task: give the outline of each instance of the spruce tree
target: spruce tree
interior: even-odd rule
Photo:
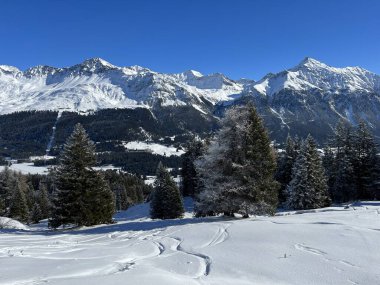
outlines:
[[[52,217],[49,223],[51,227],[56,228],[62,225],[72,224],[78,226],[86,226],[111,222],[114,209],[114,200],[113,195],[103,177],[92,168],[96,164],[95,145],[89,138],[83,127],[77,123],[73,132],[67,141],[60,159],[60,163],[56,172],[56,189],[53,201]]]
[[[38,223],[43,219],[42,212],[38,203],[36,201],[32,209],[31,215],[31,219],[32,223]]]
[[[278,184],[273,178],[276,165],[274,151],[270,145],[269,137],[261,119],[252,105],[237,106],[228,110],[222,122],[222,127],[213,139],[204,154],[196,163],[203,190],[199,194],[195,209],[198,216],[222,213],[229,215],[239,213],[246,217],[250,214],[269,214],[274,213],[277,203]]]
[[[49,196],[47,189],[46,183],[42,182],[41,181],[39,185],[38,198],[38,203],[41,213],[42,220],[50,217],[50,208],[51,208]]]
[[[365,121],[360,121],[358,125],[354,134],[353,143],[353,159],[352,163],[354,169],[356,186],[358,194],[358,199],[373,199],[374,197],[373,189],[374,189],[376,183],[375,175],[376,177],[377,151],[377,147],[373,136],[364,122]]]
[[[10,205],[9,212],[9,217],[13,218],[22,222],[28,222],[29,220],[29,212],[27,202],[25,195],[25,192],[23,188],[23,182],[19,180],[17,180],[16,186],[13,193]]]
[[[16,187],[16,176],[13,170],[12,172],[8,167],[4,167],[6,168],[0,173],[0,195],[3,205],[3,213],[2,211],[1,215],[8,216],[9,214],[9,209],[12,199],[13,194]]]
[[[184,208],[183,203],[180,192],[177,186],[171,177],[169,173],[161,163],[159,163],[156,174],[156,178],[154,184],[154,189],[151,202],[151,209],[150,214],[153,219],[168,219],[181,218],[184,213]]]
[[[327,183],[321,159],[318,153],[316,144],[313,138],[309,135],[303,144],[292,171],[292,180],[287,188],[288,198],[287,204],[290,209],[311,209],[329,206],[331,202],[328,193]]]
[[[188,196],[195,197],[198,187],[198,177],[196,171],[194,163],[195,160],[202,155],[203,147],[202,142],[194,139],[187,144],[187,149],[185,153],[182,157],[182,167],[181,171],[182,181],[182,192],[183,196]]]
[[[278,169],[276,175],[276,179],[281,185],[279,193],[279,202],[284,203],[287,198],[286,188],[290,182],[292,178],[292,169],[295,163],[299,150],[299,145],[294,141],[290,135],[288,135],[286,142],[285,148],[285,152],[281,153],[279,158]]]

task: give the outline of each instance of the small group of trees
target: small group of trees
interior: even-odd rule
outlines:
[[[6,167],[3,171],[0,172],[0,216],[4,216],[19,220],[20,221],[26,223],[36,223],[43,219],[48,218],[50,213],[50,204],[49,195],[47,190],[46,181],[42,180],[38,183],[38,187],[36,190],[29,176],[25,176],[20,173],[13,171]]]
[[[334,134],[320,155],[316,144],[310,135],[304,142],[297,138],[288,137],[284,152],[280,154],[276,178],[281,184],[279,195],[280,203],[285,207],[292,209],[308,209],[328,206],[331,202],[338,203],[360,200],[376,200],[380,198],[379,183],[379,159],[377,155],[377,147],[373,136],[364,122],[362,121],[354,128],[342,119],[335,128]]]
[[[196,216],[214,215],[219,214],[232,215],[237,212],[246,217],[250,214],[263,214],[274,213],[277,205],[277,190],[279,185],[273,178],[276,165],[275,152],[270,143],[270,139],[261,119],[256,110],[252,105],[234,107],[228,110],[221,123],[222,127],[211,140],[203,144],[196,142],[191,144],[185,157],[182,170],[183,180],[183,194],[196,197],[195,212]]]
[[[95,170],[96,160],[95,146],[82,126],[78,123],[65,145],[59,160],[59,164],[45,180],[25,177],[6,168],[0,174],[0,214],[26,222],[36,222],[49,217],[49,225],[53,228],[67,225],[88,226],[103,223],[111,223],[114,212],[118,210],[126,210],[129,206],[151,199],[151,217],[161,219],[181,218],[184,213],[184,205],[182,196],[192,196],[195,201],[195,215],[200,216],[224,214],[230,216],[238,213],[245,217],[258,214],[273,214],[279,203],[290,209],[310,209],[328,206],[333,202],[343,202],[359,199],[379,199],[379,162],[375,141],[365,124],[361,121],[355,129],[341,121],[336,127],[335,134],[321,155],[314,140],[310,135],[304,140],[288,137],[284,152],[278,153],[273,148],[267,131],[260,116],[252,105],[230,107],[221,123],[221,127],[214,137],[204,142],[195,139],[187,145],[187,151],[183,157],[181,191],[166,168],[159,162],[153,189],[136,176],[125,173],[112,171],[100,172]],[[54,181],[52,186],[46,181],[50,179]]]
[[[338,203],[356,200],[376,200],[380,199],[380,161],[377,152],[377,146],[373,136],[364,122],[362,120],[355,128],[341,120],[336,126],[334,135],[324,149],[324,156],[323,160],[328,178],[329,191],[333,201]]]

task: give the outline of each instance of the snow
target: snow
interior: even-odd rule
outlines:
[[[32,163],[15,163],[10,166],[9,169],[15,171],[20,172],[23,174],[48,174],[49,170],[48,167],[44,166],[34,166],[34,164]],[[0,166],[0,171],[2,171],[5,167],[6,166]]]
[[[10,218],[4,217],[0,217],[0,230],[10,230],[8,229],[15,230],[29,230],[29,228],[25,225],[18,221],[14,220]]]
[[[380,260],[378,243],[380,236],[380,202],[363,203],[349,207],[332,207],[319,210],[302,212],[283,212],[273,217],[260,217],[245,219],[226,219],[222,217],[202,218],[191,218],[191,200],[185,200],[187,212],[184,219],[160,221],[148,218],[149,204],[141,204],[115,215],[117,223],[73,230],[51,232],[46,230],[46,222],[31,227],[29,231],[11,230],[3,231],[0,236],[0,260],[5,266],[0,266],[0,283],[4,285],[17,284],[124,284],[238,284],[380,284]]]
[[[100,58],[93,58],[76,65],[65,68],[57,68],[46,66],[38,66],[30,68],[23,72],[14,67],[6,66],[0,66],[0,114],[5,114],[18,111],[33,110],[60,110],[82,112],[111,108],[149,108],[158,104],[162,106],[179,106],[196,103],[202,103],[204,99],[214,104],[222,100],[231,100],[230,95],[240,93],[243,89],[243,85],[228,79],[220,74],[203,75],[195,71],[191,71],[179,74],[167,74],[155,72],[139,66],[123,67],[117,67]]]
[[[137,150],[150,151],[154,154],[156,154],[164,156],[172,156],[172,155],[176,156],[180,156],[185,153],[184,151],[173,146],[167,146],[155,143],[151,143],[139,141],[131,141],[133,142],[123,143],[123,144],[126,149],[133,150]]]

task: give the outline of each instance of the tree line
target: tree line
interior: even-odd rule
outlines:
[[[340,203],[358,200],[378,200],[380,196],[380,162],[374,137],[366,124],[362,121],[355,127],[342,120],[335,127],[334,134],[321,152],[311,135],[304,140],[288,136],[284,149],[274,149],[270,142],[262,121],[253,106],[238,106],[228,111],[222,122],[222,127],[212,139],[203,142],[194,140],[187,145],[187,152],[183,155],[182,174],[182,193],[186,196],[192,196],[196,199],[195,214],[199,216],[221,214],[229,215],[239,213],[246,217],[250,214],[272,214],[277,207],[296,210],[325,207],[333,203]]]
[[[95,146],[81,125],[77,124],[67,141],[60,157],[58,167],[50,174],[54,181],[52,191],[45,191],[42,183],[38,190],[41,197],[49,196],[49,215],[41,209],[42,201],[36,206],[27,200],[27,183],[20,174],[11,174],[20,177],[13,184],[5,183],[9,178],[0,178],[2,209],[9,215],[24,221],[34,216],[49,217],[49,225],[54,228],[67,225],[85,226],[103,223],[111,223],[115,210],[124,210],[135,203],[150,201],[151,217],[160,219],[181,218],[184,214],[183,196],[192,196],[195,202],[194,213],[198,217],[223,214],[229,216],[239,214],[243,217],[261,214],[274,214],[278,207],[297,210],[325,207],[333,203],[340,203],[363,199],[378,199],[380,194],[379,185],[379,161],[376,144],[373,136],[363,121],[354,128],[341,120],[335,128],[335,134],[326,145],[323,152],[319,150],[315,141],[310,135],[305,139],[288,137],[284,150],[276,150],[269,138],[268,132],[254,106],[249,104],[244,106],[236,106],[227,111],[221,122],[221,127],[212,138],[201,141],[196,139],[188,143],[186,152],[183,156],[181,174],[182,178],[180,188],[162,163],[158,164],[155,182],[152,189],[136,176],[114,172],[98,172],[93,169],[96,163]],[[1,177],[9,175],[10,171],[5,169]],[[23,208],[29,209],[29,215],[24,212]],[[12,191],[6,190],[12,185]]]
[[[49,175],[24,175],[6,168],[0,172],[0,216],[5,216],[16,219],[25,223],[37,223],[41,220],[48,218],[50,227],[55,228],[69,224],[77,226],[111,222],[113,213],[119,210],[125,210],[132,205],[143,202],[152,190],[150,186],[146,185],[142,179],[137,176],[115,170],[95,171],[92,167],[96,164],[95,148],[81,125],[77,125],[67,142],[60,158],[58,167],[50,171]]]

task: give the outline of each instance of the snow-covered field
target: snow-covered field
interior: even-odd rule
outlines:
[[[23,174],[47,174],[49,171],[48,167],[44,166],[34,166],[34,163],[15,163],[10,166],[9,169],[17,172],[21,172]],[[5,166],[0,166],[0,171],[4,170]]]
[[[17,230],[1,230],[0,239],[0,284],[165,284],[235,284],[380,284],[380,203],[369,202],[347,208],[335,207],[300,213],[284,212],[274,217],[259,217],[247,219],[227,219],[220,217],[213,218],[195,219],[187,212],[185,219],[168,221],[152,220],[146,217],[149,209],[147,204],[136,206],[127,211],[116,215],[117,224],[57,232],[47,232],[44,223],[31,227],[29,231]]]
[[[176,147],[172,146],[166,146],[161,144],[144,142],[140,141],[131,141],[133,142],[124,143],[124,147],[127,149],[132,150],[148,150],[155,154],[166,156],[172,156],[172,155],[176,156],[180,156],[186,152],[181,149],[177,149]]]

